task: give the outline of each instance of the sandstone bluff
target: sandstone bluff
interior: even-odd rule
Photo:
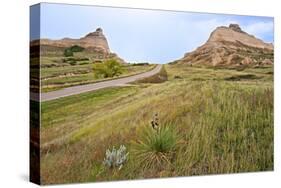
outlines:
[[[123,59],[119,58],[117,54],[111,52],[109,46],[108,42],[103,32],[102,28],[98,28],[93,32],[91,32],[80,38],[79,39],[65,38],[57,40],[47,39],[40,39],[31,41],[31,48],[36,46],[40,46],[41,55],[42,54],[44,54],[52,52],[62,52],[64,49],[77,45],[84,48],[86,52],[92,54],[96,54],[96,56],[95,60],[102,60],[110,58],[114,58],[118,60],[119,62],[124,63],[125,63]]]
[[[209,38],[206,43],[199,47],[195,51],[188,53],[186,53],[182,59],[176,61],[176,63],[197,64],[203,64],[215,66],[224,65],[232,65],[236,66],[243,65],[254,65],[273,64],[273,59],[274,49],[272,44],[266,43],[252,35],[249,34],[243,31],[238,24],[230,24],[229,27],[221,26],[216,28],[211,34]]]
[[[65,48],[70,47],[74,45],[78,45],[84,48],[92,48],[98,50],[96,51],[101,51],[105,53],[110,53],[110,51],[108,43],[106,38],[103,33],[103,31],[101,28],[97,28],[96,31],[89,33],[85,36],[79,39],[64,38],[60,40],[43,39],[32,41],[31,45],[35,45],[40,42],[40,45],[43,45],[57,47],[61,47]]]

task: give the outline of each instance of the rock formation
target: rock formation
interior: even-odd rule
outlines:
[[[198,48],[194,52],[186,53],[183,58],[177,61],[177,63],[202,64],[216,66],[219,65],[257,65],[268,64],[273,63],[273,59],[274,49],[272,44],[266,43],[243,31],[238,24],[230,24],[229,27],[222,26],[215,29],[211,34],[209,38],[206,43]]]
[[[80,39],[64,38],[59,40],[43,39],[35,40],[31,41],[30,46],[31,44],[31,48],[40,44],[40,51],[41,55],[45,55],[51,53],[58,53],[62,54],[65,49],[71,47],[75,45],[82,47],[83,47],[88,54],[92,54],[95,58],[90,58],[94,61],[101,61],[105,59],[112,58],[118,59],[117,60],[122,63],[125,63],[123,59],[119,58],[117,54],[111,52],[106,38],[101,28],[97,28],[96,31],[88,33],[88,34],[83,37],[79,38]]]
[[[110,51],[106,37],[105,37],[101,28],[97,28],[95,32],[92,32],[83,37],[79,39],[64,38],[60,40],[42,39],[39,40],[41,41],[36,40],[31,42],[31,45],[34,45],[39,43],[39,41],[41,46],[47,45],[45,46],[61,47],[66,48],[76,45],[80,46],[84,48],[93,48],[101,51],[105,53],[110,53]]]

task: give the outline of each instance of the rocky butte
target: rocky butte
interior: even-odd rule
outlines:
[[[215,66],[224,65],[232,65],[236,66],[243,65],[253,65],[257,66],[267,64],[273,64],[273,59],[274,51],[273,44],[266,43],[252,35],[249,34],[243,31],[238,24],[231,24],[227,27],[223,26],[218,27],[211,33],[209,38],[206,43],[199,47],[195,51],[188,53],[186,53],[182,59],[176,61],[176,63],[197,64],[202,64]]]
[[[86,52],[98,54],[97,57],[100,57],[97,59],[114,58],[118,59],[120,62],[124,62],[122,59],[117,56],[117,54],[111,52],[106,38],[101,28],[97,28],[94,32],[91,32],[84,36],[78,39],[66,38],[61,39],[57,40],[46,39],[42,39],[31,41],[31,47],[40,45],[40,47],[41,55],[47,53],[51,51],[58,51],[58,52],[75,45],[79,46],[84,48]]]

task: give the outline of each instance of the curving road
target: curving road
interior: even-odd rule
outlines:
[[[84,85],[70,87],[55,91],[53,91],[45,93],[41,93],[40,101],[42,102],[44,101],[48,101],[59,98],[68,96],[96,90],[104,88],[111,87],[121,86],[137,80],[152,76],[156,74],[161,70],[162,66],[163,65],[157,65],[155,68],[147,72],[127,77],[111,80],[95,83]],[[31,98],[32,100],[33,96],[31,93]]]

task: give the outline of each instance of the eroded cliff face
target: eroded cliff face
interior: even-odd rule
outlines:
[[[256,38],[252,35],[250,35],[243,31],[241,29],[238,24],[230,24],[230,26],[228,27],[219,27],[214,31],[212,33],[208,41],[206,41],[210,43],[213,42],[222,42],[226,41],[235,43],[236,42],[240,42],[244,44],[245,45],[257,48],[264,48],[268,49],[273,50],[273,45],[268,43],[266,43],[261,40]]]
[[[178,63],[199,64],[214,65],[212,66],[223,65],[241,65],[250,64],[254,65],[269,64],[273,64],[273,59],[274,49],[272,44],[266,43],[245,32],[241,29],[239,25],[235,24],[230,24],[229,27],[222,26],[215,29],[211,34],[209,38],[206,43],[198,48],[194,52],[186,53],[183,58],[177,61]]]
[[[49,46],[56,47],[67,48],[76,45],[80,46],[87,49],[87,48],[91,48],[94,50],[99,51],[105,53],[110,53],[110,51],[108,43],[106,38],[103,33],[103,31],[101,28],[97,28],[96,31],[90,33],[83,37],[79,39],[64,38],[60,40],[43,39],[37,40],[31,42],[31,45],[35,45],[40,43],[41,46]]]
[[[115,53],[111,52],[108,42],[101,28],[97,28],[94,32],[91,32],[84,36],[78,39],[66,38],[65,38],[58,40],[44,39],[34,40],[30,42],[31,49],[32,48],[40,45],[40,55],[45,56],[52,56],[55,54],[59,56],[64,54],[65,49],[69,48],[73,46],[79,46],[84,48],[85,56],[86,58],[86,56],[92,60],[90,61],[97,62],[102,62],[103,60],[110,59],[116,59],[118,62],[123,63],[127,63]]]

